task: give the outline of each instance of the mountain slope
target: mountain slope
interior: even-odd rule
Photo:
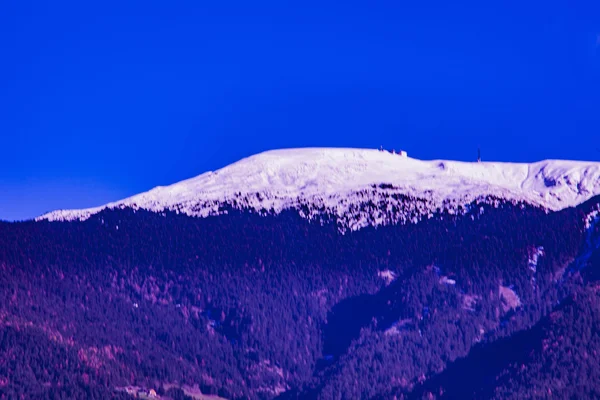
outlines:
[[[114,391],[131,385],[142,388],[199,387],[202,392],[230,399],[270,399],[280,396],[327,399],[370,398],[397,386],[408,391],[422,380],[442,372],[448,363],[467,354],[473,345],[531,327],[565,295],[566,283],[560,282],[566,267],[586,249],[586,221],[600,198],[583,205],[548,214],[540,208],[502,203],[498,207],[476,204],[468,215],[441,215],[416,223],[339,233],[335,225],[311,223],[292,210],[265,216],[243,211],[200,219],[168,211],[163,215],[142,210],[122,209],[104,210],[84,221],[0,223],[0,325],[28,327],[60,344],[49,355],[29,356],[28,365],[40,373],[18,380],[8,371],[0,375],[0,394],[31,393],[44,385],[57,390],[68,383],[74,392],[84,377],[80,370],[90,367],[99,386]],[[64,349],[80,357],[82,367],[48,379],[42,369]],[[0,366],[12,359],[12,350],[0,354]]]
[[[468,356],[453,363],[442,373],[427,381],[407,397],[411,399],[429,398],[434,399],[513,399],[536,398],[571,399],[591,399],[600,397],[600,374],[597,367],[600,357],[600,306],[599,287],[597,282],[578,289],[561,303],[556,309],[530,329],[493,343],[475,347]]]
[[[359,149],[309,148],[270,151],[247,158],[221,169],[165,187],[158,187],[141,194],[96,208],[80,210],[59,210],[43,215],[37,219],[58,220],[85,219],[105,208],[133,207],[158,212],[169,210],[202,217],[226,213],[232,209],[248,209],[264,213],[277,213],[290,208],[297,208],[305,218],[319,218],[325,215],[335,216],[343,228],[357,229],[370,225],[380,225],[418,220],[432,215],[438,210],[446,209],[455,213],[463,213],[467,205],[475,201],[495,202],[500,199],[516,202],[523,202],[554,211],[579,204],[600,193],[600,163],[550,160],[529,164],[505,163],[472,163],[440,160],[422,161],[383,151]]]

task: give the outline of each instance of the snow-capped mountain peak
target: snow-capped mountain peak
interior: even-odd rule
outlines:
[[[305,148],[267,151],[244,159],[218,170],[167,186],[159,187],[126,199],[95,208],[79,210],[59,210],[43,215],[37,219],[58,220],[85,219],[105,208],[130,207],[157,211],[172,210],[199,217],[220,214],[230,207],[278,212],[288,208],[298,208],[308,218],[324,212],[335,215],[345,228],[356,229],[365,226],[417,220],[439,208],[456,209],[477,200],[492,197],[525,202],[551,210],[557,210],[579,204],[600,193],[600,163],[558,160],[547,160],[530,164],[490,162],[463,162],[442,160],[424,161],[385,151],[364,149],[328,148]]]

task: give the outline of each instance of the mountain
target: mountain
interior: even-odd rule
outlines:
[[[55,211],[44,215],[37,219],[58,220],[84,219],[106,208],[130,207],[159,212],[170,210],[193,216],[219,215],[232,208],[277,213],[290,208],[301,210],[303,216],[313,219],[326,214],[334,215],[342,228],[355,230],[370,225],[378,225],[419,220],[424,217],[430,217],[440,208],[463,214],[467,205],[475,201],[500,199],[526,203],[555,211],[579,204],[600,193],[600,163],[550,160],[529,164],[483,162],[473,163],[441,160],[423,161],[384,151],[360,149],[342,149],[311,148],[269,151],[247,158],[214,172],[210,172],[169,186],[155,188],[145,193],[92,209]]]
[[[416,160],[376,150],[311,149],[273,151],[251,157],[218,171],[91,210],[53,212],[36,220],[14,223],[0,222],[0,398],[131,398],[131,394],[155,392],[162,399],[212,398],[216,399],[501,398],[511,392],[515,398],[547,397],[549,387],[554,398],[596,398],[600,383],[592,367],[599,352],[596,291],[600,270],[600,207],[598,164],[567,161],[545,161],[533,164],[467,163]]]

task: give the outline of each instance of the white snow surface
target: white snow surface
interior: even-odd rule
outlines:
[[[297,208],[304,217],[315,218],[323,214],[335,215],[344,228],[354,230],[370,225],[412,222],[431,215],[439,208],[458,213],[465,212],[464,207],[474,201],[493,202],[498,198],[513,202],[525,202],[551,211],[577,205],[600,193],[600,163],[562,160],[547,160],[529,164],[493,162],[464,162],[441,160],[424,161],[377,150],[344,148],[305,148],[267,151],[244,159],[218,170],[167,186],[159,186],[147,192],[98,207],[78,210],[58,210],[39,216],[37,220],[83,220],[106,208],[130,207],[158,212],[170,210],[200,217],[226,213],[222,205],[276,213],[289,208]]]

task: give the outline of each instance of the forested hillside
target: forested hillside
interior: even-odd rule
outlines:
[[[469,368],[479,373],[471,383],[482,382],[481,386],[464,388],[483,398],[502,397],[510,392],[523,399],[557,378],[547,364],[572,365],[551,389],[557,396],[594,394],[596,374],[585,366],[595,360],[597,305],[594,282],[598,274],[597,227],[586,217],[600,200],[596,198],[578,207],[550,213],[524,204],[500,202],[498,207],[473,203],[462,217],[443,212],[415,224],[370,227],[341,235],[334,218],[321,224],[307,221],[291,210],[275,215],[231,211],[225,216],[196,218],[174,213],[155,213],[127,208],[102,211],[85,221],[0,223],[0,398],[124,398],[126,386],[154,390],[163,398],[186,398],[185,387],[229,399],[315,398],[337,399],[439,396],[451,398],[456,375]],[[499,357],[504,346],[522,349],[516,359]],[[482,355],[491,352],[493,361],[487,369],[478,370]],[[563,349],[552,353],[540,349],[547,345]],[[585,345],[591,361],[583,363]],[[563,389],[575,383],[577,392]]]

